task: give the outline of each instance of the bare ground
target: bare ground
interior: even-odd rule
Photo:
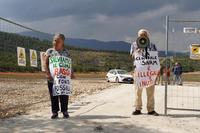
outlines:
[[[200,124],[200,112],[174,111],[168,111],[168,116],[163,116],[164,108],[164,86],[156,86],[156,91],[155,95],[156,101],[155,108],[158,113],[160,113],[160,116],[151,116],[147,115],[146,105],[146,101],[145,88],[143,94],[143,114],[138,116],[132,116],[131,114],[134,108],[133,106],[134,96],[134,90],[133,85],[127,84],[122,85],[113,87],[104,90],[99,93],[88,96],[72,103],[69,107],[69,112],[71,117],[67,120],[62,118],[62,114],[59,114],[59,118],[55,120],[50,120],[50,107],[40,108],[32,112],[27,115],[23,115],[6,119],[0,120],[0,132],[5,133],[10,133],[17,132],[24,133],[31,132],[35,133],[42,132],[52,133],[56,132],[67,133],[130,133],[199,133],[200,131],[199,122]],[[185,89],[188,87],[180,86],[170,86],[168,87],[178,89],[180,90]],[[190,105],[190,103],[185,103],[186,105]]]
[[[157,117],[146,115],[146,96],[144,91],[143,95],[144,103],[142,112],[145,114],[138,116],[132,116],[131,114],[134,109],[133,105],[134,99],[134,89],[132,85],[125,84],[121,85],[113,83],[108,83],[102,80],[92,78],[90,79],[79,79],[73,80],[74,93],[70,99],[71,105],[70,103],[69,111],[71,118],[67,120],[60,118],[54,121],[50,119],[50,104],[48,91],[45,79],[37,79],[31,78],[27,79],[21,78],[9,78],[4,77],[0,79],[0,117],[9,119],[0,119],[0,132],[4,133],[7,132],[58,132],[79,133],[98,132],[109,133],[113,132],[118,133],[161,133],[199,133],[200,131],[199,125],[200,121],[200,112],[186,111],[179,111],[168,110],[168,116],[164,116],[164,86],[157,86],[155,95],[156,101],[155,109],[161,115]],[[184,86],[169,86],[169,95],[172,94],[171,99],[169,99],[169,105],[175,107],[179,106],[190,107],[197,107],[199,110],[200,104],[199,100],[200,92],[199,86],[200,82],[184,82]],[[186,96],[187,100],[179,99],[179,96],[184,97]],[[174,92],[170,93],[170,90],[174,90]],[[11,116],[19,115],[16,117],[11,117]],[[175,91],[177,95],[173,95]]]
[[[46,80],[44,79],[33,79],[29,78],[29,79],[12,78],[8,77],[10,78],[0,78],[0,118],[5,118],[28,113],[29,110],[34,110],[40,108],[48,107],[50,105],[50,101],[49,96]],[[118,85],[119,84],[105,82],[105,80],[89,79],[78,79],[80,80],[75,79],[74,81],[73,79],[73,94],[70,98],[70,102],[72,102],[88,95],[92,94],[97,93],[102,90],[110,87]]]

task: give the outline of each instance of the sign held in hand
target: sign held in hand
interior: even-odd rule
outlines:
[[[149,54],[147,58],[145,56],[144,52],[136,53],[135,56],[135,63],[136,67],[134,75],[135,75],[135,81],[136,85],[140,88],[148,87],[153,85],[155,84],[155,80],[159,72],[160,68],[160,64],[159,60],[158,53],[157,51],[148,51]]]
[[[53,83],[53,96],[64,95],[70,95],[72,93],[71,80],[71,59],[67,57],[63,56],[53,56],[49,58],[49,64],[51,76],[52,76],[54,80]]]

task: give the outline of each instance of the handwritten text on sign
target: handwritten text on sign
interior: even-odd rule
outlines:
[[[157,76],[160,69],[160,64],[158,56],[158,52],[156,51],[148,51],[149,55],[148,54],[147,60],[145,54],[143,52],[135,54],[135,63],[136,67],[135,72],[135,82],[137,86],[141,88],[146,87],[147,87],[151,86],[155,84],[155,80]]]
[[[71,59],[67,57],[63,56],[53,56],[49,58],[49,64],[51,75],[54,79],[53,88],[53,96],[64,95],[70,95],[72,93],[71,82]]]

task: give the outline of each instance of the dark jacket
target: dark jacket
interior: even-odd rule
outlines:
[[[178,65],[176,65],[175,67],[174,65],[173,72],[175,75],[181,75],[182,73],[182,66]]]

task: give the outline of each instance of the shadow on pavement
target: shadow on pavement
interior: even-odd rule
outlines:
[[[200,114],[168,114],[170,115],[166,115],[173,118],[182,118],[191,117],[195,117],[200,118]]]
[[[129,117],[120,116],[112,115],[114,116],[104,115],[82,115],[76,118],[88,120],[93,119],[122,119],[131,118]]]
[[[115,116],[97,116],[93,115],[95,116],[83,116],[66,119],[59,118],[59,119],[52,120],[48,118],[36,117],[38,118],[30,118],[27,116],[22,117],[18,117],[10,119],[0,120],[0,132],[6,133],[7,132],[57,132],[78,133],[93,133],[97,132],[108,133],[153,133],[158,132],[157,130],[145,128],[145,127],[138,127],[136,122],[134,125],[128,125],[124,123],[119,122],[107,123],[102,123],[92,122],[86,119],[91,119],[95,118],[102,119],[119,118],[122,119],[127,118],[129,117]]]

